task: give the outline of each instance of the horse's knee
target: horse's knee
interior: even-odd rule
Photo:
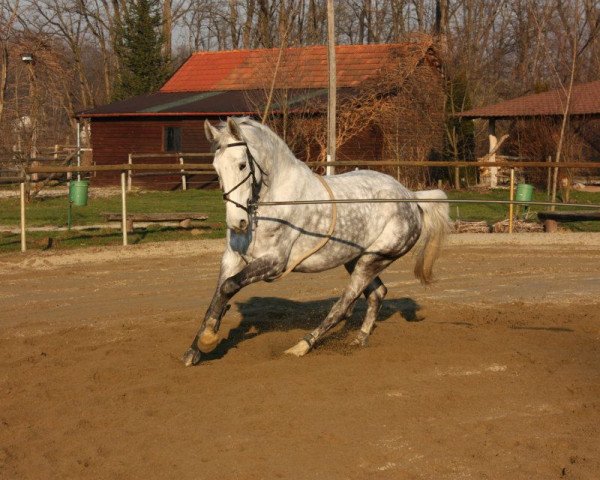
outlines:
[[[220,294],[229,297],[233,295],[239,291],[240,290],[240,286],[232,277],[224,281],[220,288]]]

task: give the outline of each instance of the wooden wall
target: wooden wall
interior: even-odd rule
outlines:
[[[91,124],[91,134],[93,154],[93,162],[97,165],[114,165],[127,163],[129,153],[163,153],[163,132],[165,126],[182,127],[182,151],[190,153],[210,153],[210,147],[205,137],[203,124],[205,118],[175,118],[171,117],[143,118],[93,118]],[[133,177],[134,186],[159,189],[174,189],[181,188],[181,177],[176,175],[138,175]],[[99,172],[91,180],[94,185],[103,186],[119,186],[119,172]],[[201,186],[210,182],[214,184],[217,175],[192,177],[188,179],[189,188]],[[176,163],[176,157],[163,159],[151,158],[146,159],[142,158],[134,159],[134,163]],[[194,163],[212,163],[210,158],[185,159]]]
[[[182,152],[207,153],[211,150],[205,137],[203,124],[205,117],[168,117],[116,118],[96,118],[92,120],[91,133],[94,163],[98,165],[127,164],[129,153],[163,153],[163,128],[169,126],[182,127]],[[432,160],[442,153],[443,145],[443,118],[440,111],[439,115],[426,115],[426,121],[416,115],[405,115],[398,122],[398,140],[402,146],[402,155],[394,154],[386,145],[384,134],[378,125],[371,125],[343,145],[338,151],[337,159],[354,161],[367,160]],[[181,175],[150,175],[142,173],[134,175],[133,180],[134,187],[168,190],[181,188]],[[411,187],[414,179],[418,184],[431,182],[427,168],[418,173],[415,169],[400,172],[397,168],[382,168],[381,170],[394,176]],[[188,177],[188,188],[218,188],[217,174]],[[119,172],[98,174],[92,178],[93,185],[106,186],[119,186]],[[146,158],[134,159],[134,163],[176,163],[176,156],[168,159]],[[185,160],[186,162],[211,163],[211,157]],[[339,173],[353,169],[356,167],[338,168]],[[315,160],[303,158],[302,152],[296,152],[301,160]],[[310,152],[318,152],[318,147]]]

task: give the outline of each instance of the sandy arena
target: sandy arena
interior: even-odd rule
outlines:
[[[304,358],[289,358],[282,353],[322,320],[348,279],[343,268],[319,274],[293,274],[280,282],[255,284],[239,293],[222,325],[223,340],[216,351],[198,367],[184,368],[180,361],[211,298],[223,241],[176,242],[137,247],[0,256],[0,479],[468,479],[600,479],[600,234],[453,235],[436,268],[437,283],[425,289],[411,276],[413,258],[401,259],[381,276],[390,290],[368,348],[356,349],[348,346],[366,308],[362,299],[350,321],[333,332],[319,347]]]

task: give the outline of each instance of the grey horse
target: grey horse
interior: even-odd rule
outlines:
[[[379,276],[386,267],[416,246],[415,276],[425,283],[430,282],[434,263],[448,228],[448,203],[419,203],[419,199],[448,199],[442,190],[411,192],[390,176],[373,171],[360,170],[320,178],[295,157],[283,140],[267,127],[247,117],[231,117],[217,128],[205,121],[205,133],[215,152],[213,165],[218,174],[226,203],[227,239],[215,293],[191,347],[182,358],[186,366],[198,364],[203,353],[212,351],[219,341],[218,330],[231,298],[243,287],[258,281],[273,281],[289,270],[297,272],[319,272],[344,265],[350,276],[349,283],[322,323],[285,353],[300,356],[307,354],[327,331],[349,316],[357,299],[364,293],[368,305],[363,323],[353,343],[363,347],[366,343],[387,290]],[[329,200],[332,194],[335,199],[417,199],[411,203],[358,203],[338,204],[335,213],[333,204],[255,206],[259,202],[310,200]]]

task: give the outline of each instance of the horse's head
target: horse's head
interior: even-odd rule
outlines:
[[[258,195],[263,182],[264,173],[251,152],[252,148],[243,134],[238,120],[230,117],[224,127],[220,129],[215,128],[206,120],[204,125],[207,138],[213,146],[215,153],[213,165],[219,177],[220,183],[226,202],[226,220],[228,228],[238,233],[245,233],[249,228],[251,221],[251,212],[250,203],[258,200]]]

